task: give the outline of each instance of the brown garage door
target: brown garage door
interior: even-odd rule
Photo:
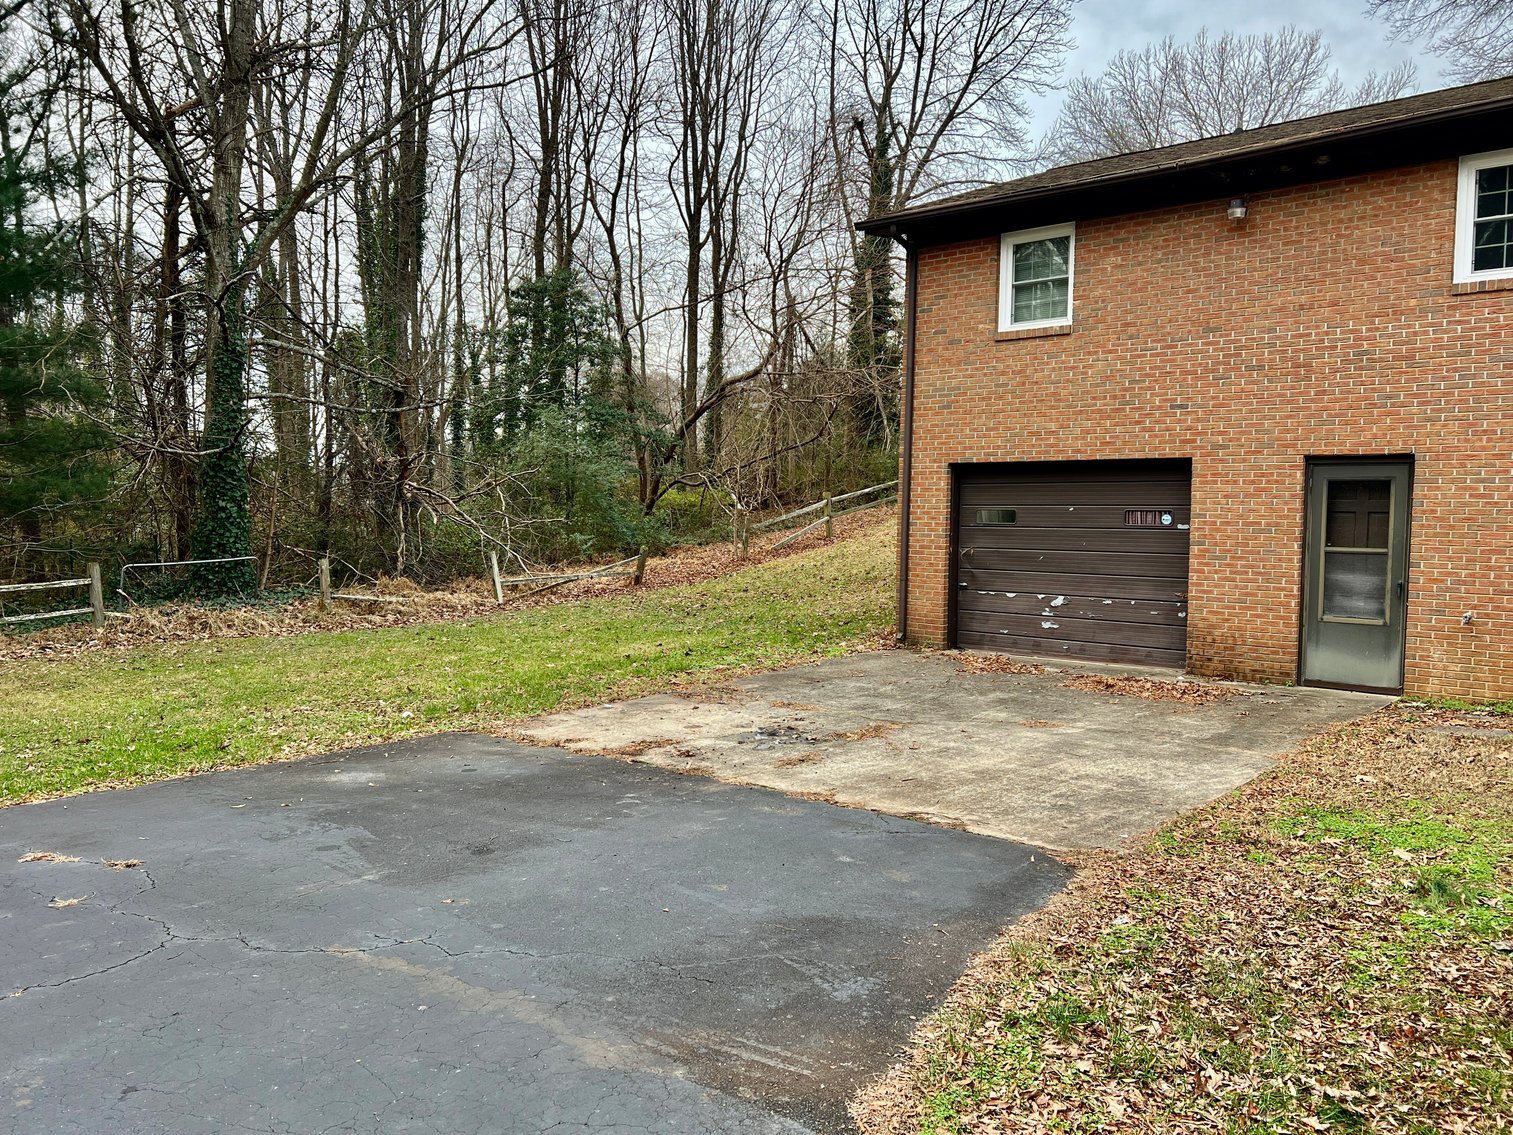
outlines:
[[[1185,657],[1191,471],[1187,462],[1109,461],[961,467],[957,482],[955,622],[957,644],[965,648],[1181,667]]]

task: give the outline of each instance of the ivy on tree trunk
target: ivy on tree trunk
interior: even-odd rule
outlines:
[[[244,285],[238,281],[228,288],[219,307],[220,332],[213,348],[204,439],[205,454],[199,470],[200,504],[192,538],[194,559],[201,560],[246,556],[251,545],[249,491],[244,445],[248,421],[245,394],[247,351],[245,334]],[[190,574],[193,590],[206,595],[236,595],[257,589],[255,566],[250,559],[233,562],[195,564]]]

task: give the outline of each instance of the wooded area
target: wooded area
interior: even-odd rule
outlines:
[[[852,229],[858,217],[1063,159],[1166,141],[1216,124],[1187,118],[1147,136],[1123,128],[1031,139],[1025,101],[1056,83],[1069,42],[1070,0],[7,0],[0,20],[0,576],[77,575],[82,563],[208,559],[190,582],[203,593],[243,592],[271,579],[306,580],[323,554],[351,571],[435,580],[478,572],[489,550],[517,566],[696,538],[737,511],[774,506],[889,480],[896,470],[901,282],[897,251]],[[1333,101],[1398,93],[1413,77],[1400,71],[1350,92],[1328,66],[1328,47],[1292,30],[1306,84],[1218,128],[1252,125]],[[1171,83],[1172,44],[1150,58],[1133,84]],[[1183,51],[1234,53],[1248,43],[1226,36]],[[1080,88],[1085,107],[1117,77],[1115,69]],[[1259,53],[1250,64],[1275,70],[1278,54]]]
[[[61,550],[106,560],[261,556],[303,578],[318,551],[359,569],[429,577],[478,571],[484,549],[523,562],[640,546],[709,526],[735,501],[748,508],[889,479],[896,459],[897,287],[889,251],[853,235],[853,218],[1011,168],[1028,93],[1051,81],[1065,46],[1069,0],[644,0],[168,0],[145,4],[42,0],[10,10],[4,37],[7,262],[28,278],[4,281],[7,573],[37,571]],[[196,583],[208,592],[250,589],[254,563],[207,564]]]

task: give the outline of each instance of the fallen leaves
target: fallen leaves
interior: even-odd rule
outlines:
[[[1196,705],[1210,704],[1242,695],[1244,691],[1188,680],[1166,680],[1122,675],[1076,674],[1060,683],[1063,687],[1082,691],[1136,697],[1149,700],[1177,702]]]
[[[66,855],[50,851],[34,851],[21,855],[17,861],[21,863],[80,863],[81,857]],[[107,858],[97,861],[107,868],[118,870],[137,868],[142,865],[141,859],[111,859]],[[72,905],[71,902],[63,905]]]
[[[1009,929],[993,948],[978,955],[941,1010],[921,1024],[906,1060],[855,1098],[852,1113],[866,1135],[993,1131],[1023,1133],[1270,1131],[1452,1132],[1506,1130],[1513,1012],[1513,770],[1505,741],[1444,732],[1453,715],[1390,708],[1359,722],[1331,727],[1279,762],[1279,768],[1122,853],[1081,852],[1069,857],[1081,871],[1050,906]],[[1421,886],[1425,870],[1448,874],[1460,888]]]
[[[1020,661],[1004,655],[983,653],[963,652],[957,658],[958,667],[962,672],[984,674],[988,673],[1021,675],[1028,674],[1036,674],[1044,672],[1044,666]]]
[[[55,897],[49,901],[48,906],[54,909],[62,909],[75,906],[83,902],[89,896],[82,896],[73,898],[63,898]]]

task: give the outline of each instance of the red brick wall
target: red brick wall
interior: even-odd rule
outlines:
[[[1513,691],[1513,290],[1467,291],[1451,287],[1457,164],[1451,161],[1252,196],[1246,221],[1228,222],[1223,200],[1077,224],[1074,326],[1069,334],[997,336],[998,239],[923,249],[919,260],[908,632],[917,641],[941,641],[947,628],[950,462],[1164,457],[1192,459],[1194,475],[1188,661],[1196,673],[1286,682],[1297,677],[1306,456],[1415,456],[1405,688],[1408,693],[1487,697]]]

